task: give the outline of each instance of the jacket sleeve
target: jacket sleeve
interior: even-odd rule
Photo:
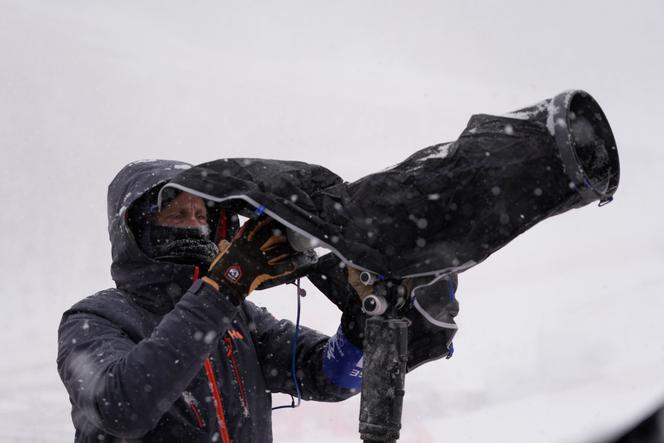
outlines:
[[[361,364],[362,352],[351,345],[339,331],[331,337],[309,328],[300,326],[295,355],[295,363],[298,382],[303,400],[330,401],[338,401],[343,400],[359,392],[361,377]],[[290,321],[277,319],[264,308],[257,307],[252,302],[244,301],[245,311],[252,321],[255,344],[262,371],[267,387],[270,391],[298,395],[293,381],[292,370],[292,345],[296,326]],[[344,383],[346,372],[355,371],[358,383]],[[340,365],[336,365],[334,360],[330,365],[330,359],[339,356],[339,350],[347,356]]]
[[[87,418],[96,426],[110,434],[127,438],[139,438],[154,428],[161,417],[174,403],[200,370],[205,359],[227,330],[238,309],[216,291],[199,281],[186,292],[173,310],[166,314],[148,337],[138,342],[129,337],[132,333],[118,325],[128,323],[116,317],[128,314],[127,301],[116,293],[94,296],[80,302],[65,313],[59,328],[58,371],[68,391],[71,401],[83,410]]]

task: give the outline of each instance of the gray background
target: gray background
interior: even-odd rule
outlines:
[[[389,166],[425,146],[456,138],[473,112],[504,113],[572,88],[586,89],[600,102],[612,125],[621,155],[622,181],[614,203],[602,209],[591,206],[539,224],[479,266],[461,275],[459,295],[462,307],[456,357],[419,368],[408,376],[401,441],[510,442],[587,442],[623,427],[664,398],[663,282],[664,240],[661,225],[662,150],[659,136],[663,122],[664,3],[660,1],[408,1],[223,1],[78,1],[0,0],[0,256],[2,308],[0,315],[0,441],[71,441],[73,434],[67,397],[55,371],[56,331],[61,312],[79,299],[109,285],[110,247],[106,235],[106,186],[125,163],[142,158],[171,158],[196,163],[224,157],[253,157],[294,159],[322,164],[350,181]],[[274,413],[275,441],[357,441],[358,397],[341,404],[305,403],[299,410]],[[339,321],[336,309],[310,286],[302,315],[304,323],[333,334]],[[295,302],[291,288],[277,288],[251,297],[282,317],[294,318]]]

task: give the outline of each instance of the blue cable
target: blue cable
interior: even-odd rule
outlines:
[[[301,296],[300,279],[297,279],[295,284],[297,288],[297,311],[295,329],[291,345],[291,370],[292,378],[297,394],[297,403],[295,403],[295,398],[291,395],[292,402],[291,405],[286,405],[274,407],[271,409],[274,410],[299,407],[301,403],[301,392],[298,380],[297,381],[296,365],[297,367],[296,361],[297,343],[299,335],[300,323],[301,303],[300,298]]]
[[[449,299],[451,302],[455,300],[455,289],[451,278],[448,278],[447,282],[448,284],[448,295]],[[448,348],[448,351],[445,357],[446,359],[450,359],[453,356],[454,352],[454,346],[451,342]]]

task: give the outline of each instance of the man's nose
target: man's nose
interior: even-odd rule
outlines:
[[[193,214],[187,214],[187,216],[183,219],[182,226],[185,227],[196,227],[203,226],[207,224],[206,222],[200,220],[196,215],[197,214],[191,213]]]

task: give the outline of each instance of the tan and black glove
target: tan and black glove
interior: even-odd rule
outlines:
[[[289,243],[284,228],[269,216],[262,216],[254,220],[250,218],[235,235],[231,242],[222,241],[219,246],[220,252],[215,258],[203,279],[207,283],[220,290],[228,289],[229,297],[234,304],[239,304],[254,290],[264,282],[290,274],[296,270],[295,260],[300,253],[294,250]]]

